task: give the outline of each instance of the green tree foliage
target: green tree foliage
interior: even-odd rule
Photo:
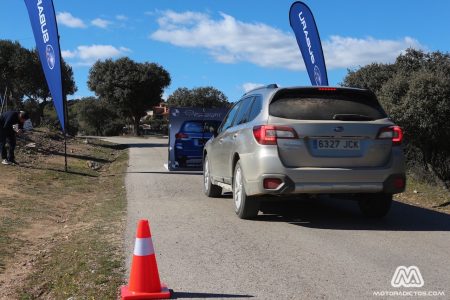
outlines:
[[[90,135],[107,136],[120,134],[125,123],[118,114],[112,105],[104,101],[102,101],[93,97],[88,97],[80,100],[73,105],[76,110],[77,118],[79,126],[78,130],[82,135]]]
[[[381,89],[384,83],[388,81],[395,73],[395,66],[390,64],[380,64],[374,63],[363,67],[358,70],[348,70],[348,75],[344,78],[343,85],[345,86],[349,86],[368,89],[372,91],[377,94]]]
[[[116,109],[110,104],[105,101],[102,101],[94,97],[88,97],[77,100],[72,100],[68,101],[68,119],[67,128],[68,134],[73,136],[78,134],[87,135],[109,136],[121,134],[125,122],[117,113]],[[55,110],[53,105],[48,105],[44,108],[45,112],[45,116],[43,119],[42,124],[52,130],[60,130],[60,124]]]
[[[229,107],[230,105],[227,98],[224,93],[220,91],[213,87],[200,87],[189,90],[191,89],[183,88],[179,88],[170,95],[167,100],[169,107],[202,107],[206,108],[223,107]]]
[[[61,125],[57,116],[56,111],[53,105],[46,105],[43,110],[44,117],[41,118],[41,122],[40,126],[46,127],[54,131],[61,131]],[[73,101],[68,101],[68,116],[66,122],[66,128],[68,135],[73,136],[77,134],[78,130],[78,122],[76,117],[77,115],[76,111],[73,109],[72,104]]]
[[[32,75],[28,73],[31,63],[31,51],[24,48],[17,42],[15,42],[4,40],[0,40],[0,92],[3,93],[7,87],[15,99],[22,98],[26,93],[28,83],[27,79]]]
[[[37,50],[31,51],[31,62],[30,69],[35,75],[30,78],[28,87],[26,95],[29,99],[33,99],[39,101],[40,111],[41,117],[43,117],[43,111],[44,107],[52,101],[50,92],[42,69]],[[74,80],[74,76],[73,72],[72,67],[63,60],[62,69],[63,91],[63,95],[73,95],[77,91],[77,87]]]
[[[135,133],[137,136],[141,117],[145,116],[145,111],[158,104],[162,99],[163,90],[169,85],[171,81],[169,73],[160,65],[153,63],[137,63],[128,58],[122,58],[115,61],[110,59],[96,62],[90,70],[88,84],[89,88],[96,93],[96,95],[111,104],[119,110],[123,116],[133,120]]]
[[[450,181],[450,175],[450,55],[439,52],[426,53],[417,50],[409,49],[405,53],[399,56],[394,64],[388,65],[378,65],[374,64],[349,72],[342,85],[372,88],[375,92],[392,119],[404,128],[408,157],[413,163],[420,164],[424,169],[430,172],[441,181]]]
[[[6,40],[0,40],[0,93],[4,93],[6,88],[11,92],[12,97],[15,101],[14,108],[19,109],[23,109],[23,101],[29,99],[40,103],[40,113],[42,118],[43,109],[51,97],[44,75],[38,55],[37,50],[29,50],[21,46],[20,43]],[[66,95],[74,94],[77,90],[73,76],[73,72],[71,67],[63,61],[62,69],[64,88],[63,90]]]

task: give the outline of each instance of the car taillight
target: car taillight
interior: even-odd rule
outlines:
[[[181,139],[190,137],[186,134],[184,133],[177,133],[175,136],[176,139]]]
[[[259,144],[268,145],[277,145],[277,139],[297,139],[298,135],[293,128],[285,126],[262,125],[260,126],[255,126],[253,129],[253,134],[256,140]]]
[[[282,184],[282,180],[278,178],[265,178],[263,181],[263,185],[265,189],[276,189]]]
[[[401,145],[403,138],[403,132],[400,126],[391,126],[387,127],[381,128],[378,134],[378,139],[391,139],[394,146],[395,145]]]
[[[398,189],[402,189],[405,188],[405,183],[406,185],[405,179],[401,177],[397,178],[395,178],[393,182],[394,187]]]

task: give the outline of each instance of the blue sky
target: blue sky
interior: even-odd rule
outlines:
[[[65,59],[73,68],[78,91],[72,98],[94,95],[86,86],[90,66],[98,59],[129,57],[138,62],[158,62],[171,74],[172,82],[165,95],[169,95],[179,87],[213,86],[224,92],[231,101],[236,101],[247,89],[259,84],[277,83],[282,86],[301,85],[311,85],[289,24],[288,13],[292,1],[242,0],[213,1],[201,0],[182,1],[178,0],[82,0],[74,1],[54,0],[61,39],[61,46]],[[341,82],[349,68],[356,68],[372,62],[391,63],[398,54],[410,46],[428,51],[449,51],[450,1],[445,0],[423,1],[407,0],[349,1],[305,1],[314,13],[323,44],[330,85],[335,85]],[[24,2],[20,0],[2,0],[3,7],[0,11],[0,39],[18,40],[26,48],[34,48],[34,40]]]

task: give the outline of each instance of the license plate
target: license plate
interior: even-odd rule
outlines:
[[[360,148],[360,142],[359,140],[355,140],[333,139],[317,139],[319,140],[314,140],[314,145],[316,149],[323,150],[359,150]]]

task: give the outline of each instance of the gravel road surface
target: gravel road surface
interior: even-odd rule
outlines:
[[[107,138],[112,142],[130,145],[130,159],[126,179],[128,205],[125,250],[129,267],[137,221],[142,218],[149,218],[161,278],[174,292],[173,299],[250,299],[385,299],[387,296],[373,296],[377,292],[388,292],[392,295],[401,292],[444,292],[446,296],[425,298],[432,299],[450,299],[450,216],[429,210],[395,202],[391,213],[383,220],[366,220],[359,212],[355,202],[330,199],[305,200],[281,213],[260,215],[257,220],[248,221],[238,219],[234,213],[231,195],[216,199],[208,198],[202,194],[202,177],[200,173],[184,173],[168,172],[164,166],[167,161],[167,139],[153,138]],[[418,266],[424,281],[424,286],[420,288],[395,288],[390,285],[397,266]]]

